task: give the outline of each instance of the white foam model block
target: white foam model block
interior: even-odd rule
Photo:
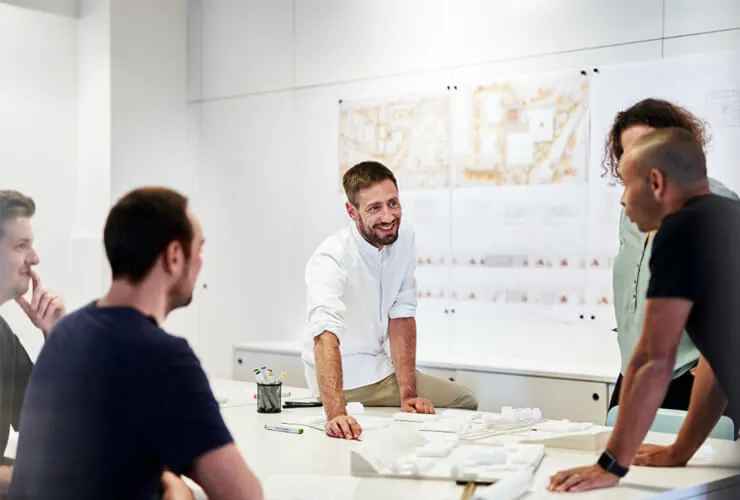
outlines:
[[[531,445],[527,446],[518,446],[509,458],[509,463],[513,465],[518,465],[532,467],[537,467],[543,458],[545,449],[544,445]]]
[[[437,414],[426,414],[416,413],[402,412],[398,412],[393,415],[393,420],[399,421],[414,422],[421,422],[436,421],[441,417]]]
[[[595,427],[593,424],[587,423],[571,422],[567,420],[561,420],[557,421],[548,421],[537,424],[537,429],[544,432],[563,433],[583,432]]]
[[[454,419],[460,421],[471,421],[481,417],[482,416],[482,412],[473,411],[469,410],[455,409],[446,409],[438,414],[444,419]]]
[[[501,415],[501,419],[508,422],[525,421],[537,421],[542,419],[542,411],[538,408],[523,408],[517,409],[507,406],[502,407]]]
[[[355,416],[364,414],[364,407],[362,403],[356,402],[352,402],[347,404],[345,408],[347,415],[351,415]],[[326,417],[325,408],[322,408],[322,413],[325,419]]]
[[[457,434],[466,434],[472,427],[472,422],[445,418],[443,418],[436,420],[423,422],[418,431],[439,432]]]
[[[496,448],[495,447],[489,448],[487,447],[475,452],[472,457],[478,465],[490,465],[507,464],[507,451],[504,447]]]
[[[448,456],[455,447],[456,443],[441,441],[443,442],[432,442],[416,449],[416,455],[420,457],[428,457],[443,458]]]
[[[592,452],[602,451],[606,446],[611,434],[611,430],[606,430],[590,434],[562,435],[548,437],[544,437],[539,439],[525,439],[520,441],[521,444],[541,444],[548,448],[552,448]]]
[[[473,496],[473,500],[514,500],[520,497],[529,490],[533,477],[532,471],[526,469],[515,472],[506,478],[487,487],[478,487]]]

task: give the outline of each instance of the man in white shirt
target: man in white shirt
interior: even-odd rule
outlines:
[[[477,399],[470,389],[446,380],[416,372],[416,282],[414,277],[416,258],[414,235],[410,228],[400,226],[402,211],[395,177],[389,169],[378,162],[368,161],[357,164],[346,172],[343,178],[343,186],[347,196],[346,209],[353,222],[324,241],[308,261],[305,273],[308,296],[308,334],[302,355],[308,383],[312,390],[320,395],[327,416],[326,433],[331,437],[358,439],[362,431],[357,421],[346,413],[346,402],[360,402],[367,406],[400,406],[403,412],[434,413],[434,407],[477,409]]]

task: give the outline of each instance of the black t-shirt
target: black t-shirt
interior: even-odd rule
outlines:
[[[740,339],[740,202],[712,194],[692,198],[681,209],[665,218],[655,236],[650,264],[651,276],[646,298],[684,298],[694,302],[685,327],[688,335],[711,366],[720,385],[727,398],[730,414],[740,415]]]
[[[64,317],[54,328],[41,351],[27,388],[21,416],[21,430],[9,498],[26,499],[152,499],[159,495],[161,473],[165,467],[178,474],[187,473],[198,456],[233,442],[199,361],[185,340],[168,334],[150,318],[131,308],[123,307],[99,308],[91,304]]]
[[[7,445],[10,425],[18,432],[21,410],[26,387],[32,371],[33,365],[27,353],[17,337],[6,322],[0,316],[0,455],[1,457]],[[0,464],[8,464],[13,462],[3,457],[0,460]]]

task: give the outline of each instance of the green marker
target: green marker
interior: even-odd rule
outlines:
[[[298,434],[303,434],[303,428],[297,427],[292,427],[280,425],[265,424],[265,429],[268,430],[282,432]]]

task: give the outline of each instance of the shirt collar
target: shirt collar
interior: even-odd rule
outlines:
[[[389,246],[384,246],[379,249],[368,242],[360,233],[354,221],[350,222],[350,231],[356,240],[361,253],[375,259],[379,258],[384,259],[387,255],[389,251]]]

